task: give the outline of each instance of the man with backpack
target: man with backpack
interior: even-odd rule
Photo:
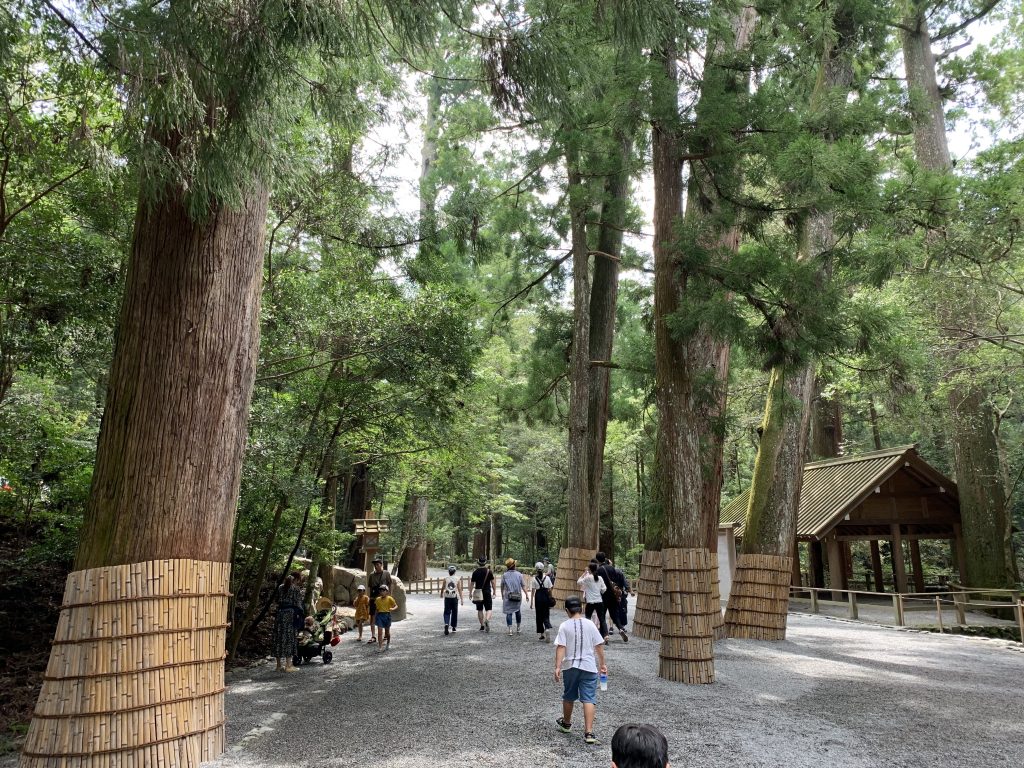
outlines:
[[[611,563],[604,552],[599,552],[595,555],[598,562],[597,576],[604,580],[606,587],[602,597],[606,607],[608,617],[618,630],[623,642],[628,642],[629,637],[625,628],[625,618],[621,605],[628,590],[625,575]]]
[[[457,569],[455,565],[448,565],[448,574],[443,581],[439,593],[444,602],[444,632],[446,636],[456,631],[458,616],[458,608],[460,604],[464,604],[461,581],[454,576]]]

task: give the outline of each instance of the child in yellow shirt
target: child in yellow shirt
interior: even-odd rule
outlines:
[[[385,650],[389,649],[391,640],[391,611],[398,607],[397,603],[390,594],[387,584],[379,586],[380,596],[375,599],[376,612],[375,619],[375,625],[379,629],[378,636],[378,642],[381,650]],[[381,642],[381,636],[382,632],[384,643]]]
[[[357,642],[362,642],[363,626],[370,618],[369,606],[370,600],[366,593],[366,587],[360,584],[357,588],[357,596],[353,602],[353,606],[355,609],[355,615],[354,619],[358,632]]]

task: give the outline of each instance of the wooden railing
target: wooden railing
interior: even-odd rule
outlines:
[[[407,594],[438,594],[447,579],[446,577],[440,577],[411,582],[405,585],[405,590]],[[463,591],[464,598],[469,599],[470,580],[466,577],[459,577],[458,582]]]
[[[951,619],[955,616],[955,624],[966,625],[966,611],[973,610],[991,611],[995,609],[1013,610],[1024,645],[1024,602],[1020,590],[996,589],[980,590],[964,588],[945,592],[917,593],[890,593],[895,625],[906,626],[906,613],[917,611],[935,611],[939,632],[945,632],[944,611]],[[820,613],[820,605],[845,606],[849,619],[859,619],[860,600],[866,602],[869,597],[873,606],[886,594],[877,592],[824,588],[790,587],[790,601],[809,601],[811,613]]]

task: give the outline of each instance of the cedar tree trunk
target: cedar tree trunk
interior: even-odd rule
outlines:
[[[962,582],[973,587],[1010,587],[1016,581],[1016,571],[1009,531],[1006,491],[1000,479],[1000,460],[990,399],[982,386],[974,382],[957,380],[950,388],[947,400],[951,423],[955,473],[958,487],[966,556],[966,574],[960,574]],[[901,29],[902,43],[914,128],[915,155],[920,165],[930,172],[949,173],[952,167],[948,147],[942,100],[936,77],[936,64],[924,10],[904,21]],[[954,309],[953,286],[948,286],[937,298],[936,322],[940,329],[971,322],[971,310],[965,320],[961,309]],[[969,348],[967,343],[950,336],[946,340],[945,357],[948,369],[956,368],[958,355]],[[948,317],[951,312],[958,313],[958,318]]]
[[[199,223],[192,220],[176,195],[154,204],[140,203],[89,501],[74,568],[78,569],[176,557],[228,562],[259,340],[259,311],[267,189],[261,188],[247,195],[239,209],[219,208]]]

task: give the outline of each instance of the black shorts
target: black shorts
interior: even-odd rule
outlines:
[[[375,601],[375,598],[371,598],[369,605],[369,612],[371,619],[371,624],[373,618],[377,612]]]
[[[481,601],[474,601],[477,611],[482,610],[489,611],[493,609],[493,597],[490,591],[484,591],[483,595],[484,599]]]

